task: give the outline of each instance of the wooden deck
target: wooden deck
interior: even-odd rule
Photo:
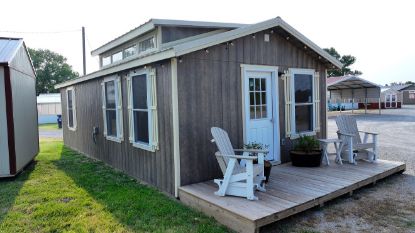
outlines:
[[[292,215],[306,210],[318,205],[322,205],[326,202],[342,195],[350,193],[359,188],[373,183],[392,174],[404,171],[406,167],[405,163],[382,160],[379,160],[375,163],[371,163],[358,161],[358,165],[352,165],[350,164],[338,165],[332,162],[330,166],[323,166],[316,168],[304,168],[294,167],[289,164],[274,166],[271,173],[270,181],[267,185],[267,190],[265,193],[255,192],[260,201],[250,201],[244,198],[225,196],[227,197],[219,197],[213,194],[217,189],[217,185],[211,181],[184,186],[179,189],[179,197],[182,202],[199,210],[210,216],[213,216],[217,221],[238,232],[253,232],[258,231],[260,227],[282,219]]]

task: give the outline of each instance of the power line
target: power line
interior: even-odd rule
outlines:
[[[55,34],[66,33],[79,32],[82,30],[78,29],[74,29],[72,30],[53,31],[18,31],[4,30],[0,30],[0,33],[8,33],[25,34]]]

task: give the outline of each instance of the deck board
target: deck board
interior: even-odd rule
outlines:
[[[210,181],[184,186],[179,189],[179,197],[182,202],[216,218],[221,223],[238,232],[256,232],[260,227],[303,211],[345,194],[350,193],[354,190],[377,181],[398,172],[404,171],[406,167],[405,163],[383,160],[379,160],[375,163],[370,163],[361,161],[356,165],[347,164],[339,165],[332,162],[330,166],[323,166],[316,168],[304,168],[294,167],[289,164],[278,165],[273,167],[269,182],[266,187],[268,191],[264,193],[258,192],[254,193],[259,197],[259,201],[250,201],[244,198],[228,196],[224,197],[219,197],[213,194],[218,189],[216,184]]]

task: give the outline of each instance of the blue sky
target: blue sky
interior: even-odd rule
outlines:
[[[125,0],[113,1],[43,0],[34,1],[24,0],[2,1],[2,9],[8,9],[0,14],[0,36],[23,37],[29,47],[50,49],[66,56],[69,62],[78,72],[82,71],[81,37],[80,28],[85,25],[87,36],[87,71],[92,72],[98,68],[98,59],[89,55],[91,50],[153,18],[248,23],[255,23],[279,16],[322,48],[335,47],[340,54],[352,54],[358,59],[352,68],[364,71],[362,77],[379,84],[411,80],[415,82],[415,32],[412,25],[415,21],[414,7],[411,1],[396,0],[392,1],[360,1],[356,0],[340,1],[319,0],[309,1],[290,0],[286,1],[275,0],[271,1],[226,1],[222,0],[198,1],[179,0],[173,1],[141,1]],[[61,33],[14,33],[17,32],[61,32],[70,31]]]

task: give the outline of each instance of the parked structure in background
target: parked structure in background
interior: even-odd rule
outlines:
[[[63,132],[65,145],[109,164],[168,193],[177,196],[180,186],[222,177],[221,171],[214,155],[217,149],[211,142],[210,128],[216,126],[225,129],[237,149],[250,142],[258,142],[268,146],[267,159],[276,164],[289,161],[289,152],[293,140],[301,134],[316,135],[321,138],[326,137],[326,70],[335,67],[342,67],[341,63],[278,17],[273,19],[251,25],[154,19],[94,50],[91,54],[99,56],[101,67],[99,71],[57,85],[61,92],[63,113]]]
[[[382,109],[397,108],[401,108],[402,105],[403,93],[396,89],[392,87],[382,87],[381,92],[381,105]]]
[[[336,111],[361,109],[365,109],[365,113],[367,109],[379,109],[379,114],[381,107],[381,86],[369,81],[353,75],[348,75],[344,76],[336,77],[331,77],[326,80],[327,84],[327,88],[328,110]]]
[[[5,38],[0,38],[0,136],[0,177],[4,177],[15,176],[20,171],[38,154],[39,150],[36,98],[36,79],[34,70],[23,39]]]
[[[38,124],[55,123],[57,123],[58,115],[62,115],[61,104],[61,100],[60,93],[53,93],[49,94],[40,94],[37,98],[38,120]]]
[[[401,85],[385,86],[386,89],[386,87],[388,88],[398,92],[401,93],[402,97],[402,104],[405,105],[415,105],[415,84],[407,84],[405,85]]]

